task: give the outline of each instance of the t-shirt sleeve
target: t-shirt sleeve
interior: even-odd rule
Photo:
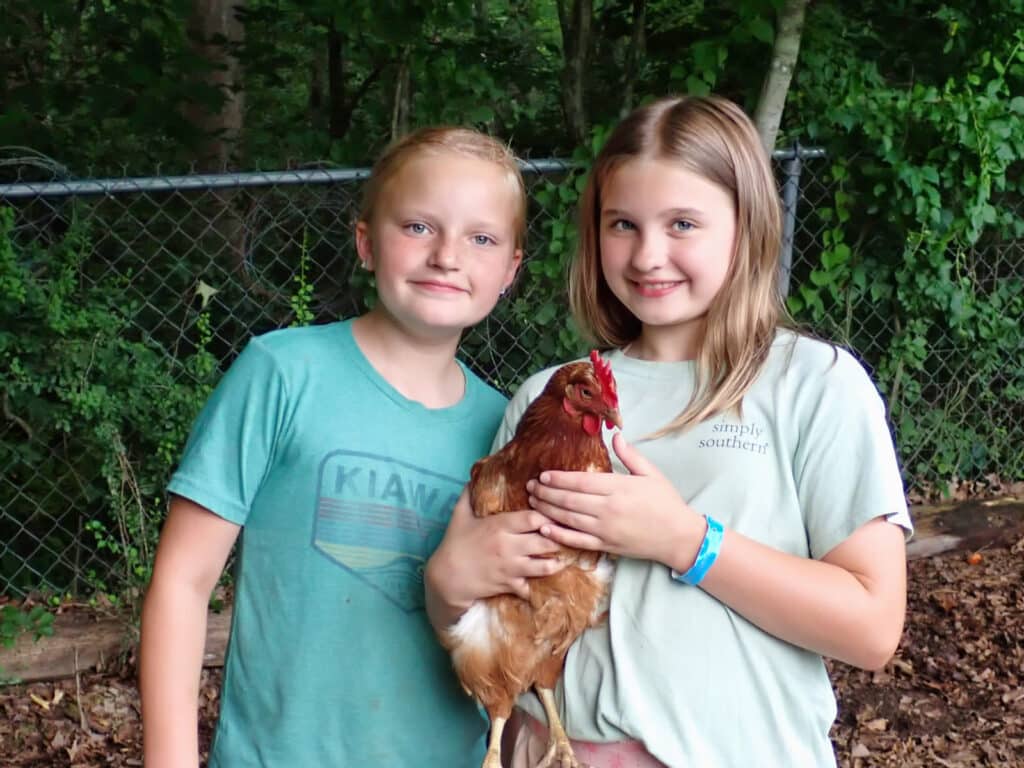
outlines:
[[[509,401],[491,446],[491,454],[495,453],[505,446],[513,437],[519,422],[528,406],[543,390],[554,369],[549,369],[533,375],[524,382]]]
[[[515,432],[516,427],[522,415],[523,408],[518,407],[518,393],[511,399],[505,409],[505,411],[491,445],[491,454],[495,453],[507,444],[512,438]]]
[[[884,402],[861,364],[847,352],[839,351],[835,363],[829,365],[814,396],[806,398],[800,409],[801,432],[794,459],[794,472],[798,495],[805,521],[811,556],[821,558],[868,521],[881,516],[902,527],[909,538],[912,528],[894,444],[887,423]]]
[[[168,486],[169,492],[185,497],[233,523],[244,525],[256,495],[274,458],[280,439],[287,401],[284,380],[272,357],[258,339],[251,340],[220,381],[194,423],[179,465]]]

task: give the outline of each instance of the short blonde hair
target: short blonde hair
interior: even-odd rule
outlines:
[[[410,161],[418,157],[447,152],[493,163],[503,169],[516,198],[516,208],[514,219],[517,248],[524,248],[526,232],[527,197],[525,184],[515,155],[510,148],[491,137],[473,129],[449,126],[433,126],[419,129],[392,142],[378,158],[364,187],[359,220],[370,222],[381,193],[388,180]]]
[[[615,169],[633,158],[648,158],[682,167],[721,187],[732,196],[737,218],[735,248],[725,282],[709,307],[697,360],[697,384],[687,408],[654,436],[689,427],[718,413],[740,407],[744,395],[758,375],[785,314],[778,288],[778,263],[782,227],[780,198],[767,155],[752,121],[735,103],[720,97],[668,97],[636,109],[617,126],[596,158],[580,203],[579,245],[570,273],[570,304],[582,331],[602,346],[624,346],[641,336],[641,322],[614,296],[601,271],[600,238],[601,193]]]

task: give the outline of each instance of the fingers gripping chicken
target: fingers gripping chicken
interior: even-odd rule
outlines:
[[[555,556],[568,565],[557,574],[530,580],[530,601],[511,594],[479,600],[440,638],[453,657],[454,666],[464,688],[485,707],[491,722],[491,735],[483,768],[501,768],[500,747],[502,732],[518,696],[534,687],[544,707],[549,725],[549,745],[541,766],[578,767],[557,712],[552,691],[561,673],[568,648],[586,627],[599,620],[612,570],[609,558],[600,553],[563,547]],[[477,462],[472,468],[469,491],[472,508],[478,517],[528,508],[527,482],[546,470],[611,472],[610,458],[602,436],[602,424],[621,427],[616,388],[609,364],[592,351],[589,362],[571,363],[555,371],[541,394],[527,407],[511,441],[498,452]]]

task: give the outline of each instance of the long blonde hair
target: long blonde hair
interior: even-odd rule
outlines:
[[[570,305],[581,330],[599,345],[621,347],[640,337],[641,323],[614,295],[602,274],[599,235],[602,191],[613,171],[626,161],[642,157],[675,164],[714,183],[732,195],[736,216],[735,248],[725,282],[709,307],[697,358],[695,390],[683,412],[651,437],[687,428],[717,414],[741,407],[742,399],[762,369],[777,329],[786,317],[777,283],[782,224],[780,199],[768,159],[753,123],[735,103],[720,97],[668,97],[636,109],[617,126],[596,158],[581,200],[578,251],[569,272]]]
[[[364,187],[362,203],[358,218],[362,221],[370,222],[382,190],[390,178],[409,162],[420,156],[445,152],[461,155],[492,163],[503,169],[516,198],[515,224],[516,248],[523,248],[525,243],[527,202],[526,188],[515,155],[510,148],[491,137],[473,129],[449,126],[434,126],[419,129],[391,143],[378,158]]]

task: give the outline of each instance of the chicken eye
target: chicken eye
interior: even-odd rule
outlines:
[[[591,399],[593,395],[592,391],[586,387],[582,387],[580,391],[581,395],[584,399]]]

